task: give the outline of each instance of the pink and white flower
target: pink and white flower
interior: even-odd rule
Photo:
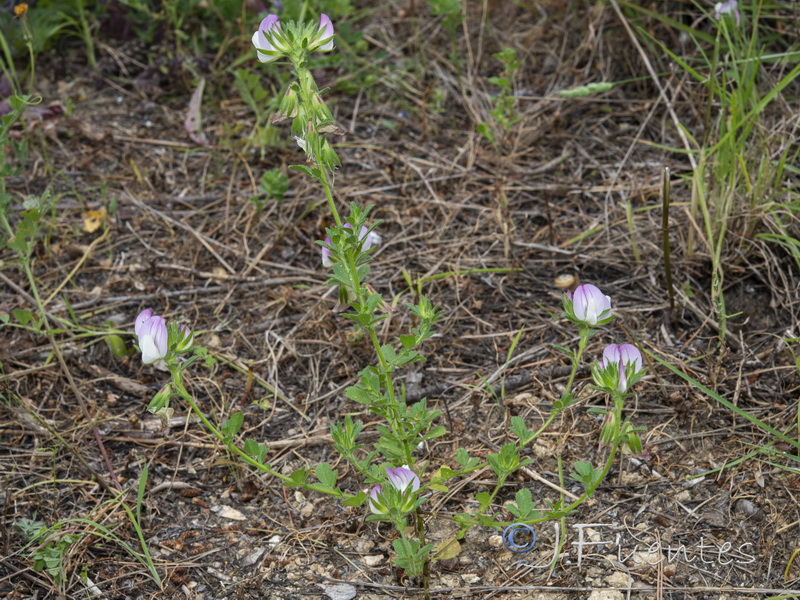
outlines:
[[[270,14],[261,21],[259,28],[253,35],[252,42],[257,50],[257,54],[259,61],[267,63],[275,60],[292,49],[283,36],[280,22],[278,16],[274,14]]]
[[[135,321],[135,332],[138,338],[138,344],[142,352],[142,359],[145,364],[151,364],[166,357],[168,350],[168,332],[165,320],[159,316],[153,316],[152,310],[146,309],[139,314]]]
[[[402,466],[394,469],[387,467],[386,470],[388,483],[397,490],[402,493],[411,487],[411,492],[415,492],[419,490],[420,486],[420,481],[418,477],[406,464]]]
[[[600,364],[603,369],[607,369],[610,365],[614,364],[618,366],[619,376],[617,387],[618,391],[623,393],[627,391],[629,379],[638,373],[642,370],[642,356],[638,348],[630,344],[617,345],[612,343],[603,350],[603,357]]]
[[[573,315],[576,319],[592,327],[611,316],[611,300],[609,296],[603,294],[596,286],[589,284],[585,284],[577,287],[574,292],[567,292],[567,296],[571,299]]]
[[[316,37],[312,42],[312,44],[324,41],[324,43],[313,49],[321,51],[331,51],[334,47],[333,39],[334,33],[334,29],[330,19],[326,14],[321,14],[320,23]]]

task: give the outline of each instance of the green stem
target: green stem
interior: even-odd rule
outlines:
[[[211,423],[197,405],[192,397],[185,388],[182,383],[181,376],[178,368],[174,366],[170,366],[173,384],[180,395],[189,405],[209,431],[222,442],[223,442],[230,451],[238,455],[244,462],[261,471],[268,473],[286,483],[294,483],[291,478],[276,471],[270,466],[254,459],[242,450],[231,441],[215,426]],[[322,487],[311,484],[304,484],[302,488],[341,497],[345,494],[339,490],[332,491]]]
[[[587,346],[591,328],[581,325],[580,328],[580,339],[578,351],[573,357],[572,369],[565,390],[564,395],[567,395],[571,391],[581,358],[584,351]]]
[[[317,162],[317,166],[321,183],[325,192],[328,204],[337,226],[341,226],[342,222],[334,201],[330,185],[328,181],[325,167]]]

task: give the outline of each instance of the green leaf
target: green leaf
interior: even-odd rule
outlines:
[[[411,349],[415,346],[416,342],[416,336],[412,335],[401,335],[400,338],[401,344],[407,349]]]
[[[429,431],[423,438],[425,440],[431,439],[445,435],[448,432],[444,426],[436,426]]]
[[[31,311],[26,309],[15,309],[11,310],[13,315],[17,322],[24,326],[34,320],[34,317]]]
[[[481,507],[481,510],[485,510],[491,502],[492,498],[490,493],[484,491],[476,494],[476,501],[478,501]]]
[[[360,384],[346,388],[345,393],[346,397],[355,402],[362,404],[372,404],[376,398],[372,392],[366,389]]]
[[[302,487],[306,482],[308,478],[309,474],[309,470],[305,468],[301,468],[294,471],[290,476],[290,481],[284,481],[282,485],[289,487]]]
[[[315,472],[317,479],[325,486],[329,488],[335,488],[338,476],[337,471],[333,470],[329,463],[321,463],[316,467]]]
[[[388,344],[381,347],[381,353],[386,361],[390,366],[396,364],[396,354],[394,348]]]
[[[269,448],[266,445],[262,444],[251,438],[245,440],[244,451],[260,463],[264,463],[265,458]]]
[[[364,504],[368,497],[368,495],[364,492],[360,492],[359,494],[347,497],[347,498],[341,502],[346,506],[354,507],[358,507]]]
[[[532,496],[530,490],[526,488],[522,488],[516,493],[515,498],[517,507],[524,513],[528,513],[533,507]]]
[[[292,165],[288,168],[299,171],[316,180],[320,180],[320,177],[318,169],[313,169],[303,165]]]
[[[233,438],[239,431],[243,425],[244,417],[241,412],[236,412],[228,419],[221,424],[220,428],[227,438]]]
[[[112,354],[116,358],[123,358],[129,356],[133,351],[127,347],[123,339],[118,335],[114,334],[110,334],[104,337],[104,340]]]
[[[461,466],[464,471],[471,469],[479,463],[479,459],[474,457],[470,457],[466,450],[463,448],[458,448],[456,452],[455,461]]]
[[[511,425],[510,429],[520,440],[523,445],[527,444],[533,437],[533,432],[527,428],[522,418],[518,416],[513,416],[511,419]]]

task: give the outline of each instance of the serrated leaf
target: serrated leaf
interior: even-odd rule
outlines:
[[[317,479],[324,485],[330,488],[335,488],[337,480],[337,471],[333,470],[331,466],[327,463],[321,463],[316,467],[315,472]]]
[[[525,513],[529,512],[533,508],[532,495],[530,490],[526,488],[522,488],[516,493],[515,497],[516,503],[520,510]]]
[[[483,491],[476,494],[476,501],[480,504],[482,509],[487,508],[491,502],[491,493]]]
[[[345,393],[346,397],[355,402],[363,404],[371,404],[374,400],[373,394],[359,385],[346,388]]]
[[[232,438],[237,434],[243,425],[244,417],[241,412],[236,412],[228,419],[221,424],[220,428],[226,436]]]
[[[294,471],[290,476],[290,481],[284,481],[282,485],[289,487],[300,487],[304,485],[307,480],[309,473],[308,469],[304,468],[301,468]]]
[[[381,352],[386,362],[390,365],[396,364],[396,354],[394,348],[388,344],[381,347]]]
[[[520,440],[524,445],[532,438],[533,434],[526,426],[523,419],[518,416],[513,416],[511,419],[511,430]]]
[[[251,438],[245,440],[244,448],[244,452],[252,456],[257,454],[259,445],[257,441]]]

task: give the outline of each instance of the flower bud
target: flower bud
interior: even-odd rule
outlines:
[[[361,247],[362,252],[369,250],[371,247],[379,245],[382,240],[381,236],[377,233],[373,231],[369,231],[366,226],[362,226],[360,231],[359,240],[363,240]],[[332,253],[329,248],[322,246],[321,251],[322,262],[323,266],[327,268],[333,266]],[[330,237],[326,237],[323,243],[329,246],[333,243]],[[352,229],[351,223],[344,223],[343,228]]]
[[[178,328],[177,332],[178,334],[178,340],[175,348],[177,352],[184,352],[190,349],[193,343],[193,334],[190,328],[186,324],[181,324]]]
[[[714,9],[715,11],[714,16],[716,20],[720,20],[724,14],[731,15],[731,14],[735,17],[736,25],[739,26],[741,21],[740,13],[739,13],[737,0],[729,0],[725,2],[716,2]]]
[[[377,485],[372,488],[369,497],[369,503],[370,509],[374,514],[381,515],[385,515],[389,513],[389,510],[384,502],[381,494],[383,486]]]

